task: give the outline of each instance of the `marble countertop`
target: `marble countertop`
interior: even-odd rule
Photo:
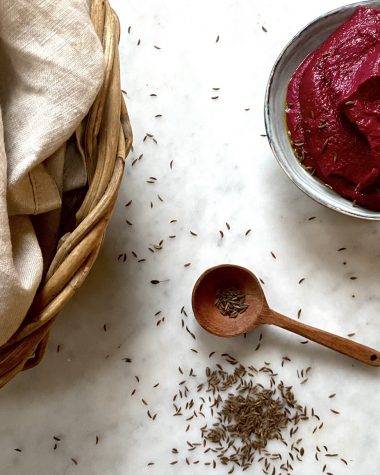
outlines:
[[[224,468],[205,467],[206,455],[187,452],[186,440],[200,438],[196,423],[187,435],[185,418],[173,417],[172,398],[192,367],[198,384],[204,380],[204,367],[223,361],[220,353],[230,353],[246,365],[261,366],[267,361],[285,383],[293,386],[300,402],[316,409],[325,426],[313,434],[315,421],[306,421],[300,430],[305,450],[304,462],[293,465],[295,475],[321,473],[325,462],[333,475],[373,475],[379,468],[380,383],[378,371],[311,343],[300,344],[304,339],[270,327],[243,337],[226,340],[208,335],[196,324],[191,309],[191,290],[198,275],[209,266],[221,263],[237,263],[251,268],[264,282],[264,289],[271,307],[296,319],[299,312],[301,321],[344,335],[355,333],[353,339],[379,348],[379,265],[380,261],[379,224],[341,216],[313,202],[292,184],[276,163],[264,135],[263,100],[269,70],[281,49],[300,28],[323,12],[345,3],[339,0],[304,3],[298,0],[226,1],[113,0],[122,24],[121,50],[123,82],[134,131],[134,149],[129,158],[116,209],[101,254],[89,278],[55,323],[45,359],[38,367],[20,375],[0,391],[0,473],[6,475],[153,475],[227,473]],[[316,444],[340,455],[315,461]],[[296,372],[311,366],[305,385]],[[245,473],[261,474],[261,469],[253,467]],[[282,356],[292,359],[281,368]],[[170,280],[152,286],[150,280]],[[256,350],[262,332],[261,347]]]

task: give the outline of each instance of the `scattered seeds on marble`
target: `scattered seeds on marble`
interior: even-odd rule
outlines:
[[[15,448],[14,451],[21,453],[23,451],[21,449],[17,448]]]
[[[214,42],[218,43],[219,42],[220,36],[218,35],[217,34],[216,41]]]
[[[222,240],[224,238],[224,234],[222,230],[219,230],[220,236]]]
[[[231,229],[229,223],[227,222],[225,223],[228,230],[230,230]]]
[[[356,335],[356,333],[350,333],[346,336],[351,337],[352,337]]]
[[[193,334],[187,326],[185,328],[186,330],[191,336],[195,341],[196,339],[196,335],[195,337],[194,332]]]
[[[131,26],[129,26],[128,29],[128,34],[130,34],[131,30]]]
[[[277,259],[276,256],[273,252],[272,250],[271,253],[271,254],[274,259]]]
[[[158,251],[158,250],[162,250],[163,246],[162,247],[163,241],[160,241],[160,243],[156,244],[153,245],[153,248]]]
[[[298,283],[299,284],[303,284],[301,283],[305,281],[305,278],[301,278]]]
[[[192,264],[190,262],[185,264],[184,263],[184,267],[188,267]]]
[[[216,100],[220,97],[218,96],[212,96],[211,98],[212,100]]]
[[[162,202],[164,201],[162,197],[158,194],[157,195],[158,199]]]
[[[182,313],[187,317],[188,316],[184,306],[183,306],[181,310],[181,314]]]
[[[141,40],[139,39],[137,43],[137,47],[138,46],[141,44]]]
[[[95,444],[98,445],[99,441],[99,436],[97,435],[95,440]]]
[[[245,232],[245,236],[247,236],[251,231],[251,229],[249,229]]]
[[[262,31],[266,33],[267,31],[267,30],[264,26],[260,27],[262,28]]]
[[[198,236],[198,234],[190,230],[190,234],[194,236]]]
[[[298,404],[294,397],[292,387],[286,387],[282,381],[276,381],[280,376],[269,368],[269,362],[259,370],[250,365],[247,369],[226,352],[223,356],[235,367],[232,373],[217,364],[215,370],[205,368],[206,381],[197,385],[195,393],[187,388],[185,380],[180,382],[178,391],[173,400],[179,396],[188,400],[184,409],[174,404],[175,416],[183,416],[187,422],[186,433],[198,417],[208,410],[214,419],[214,423],[209,425],[207,423],[200,427],[200,441],[187,441],[188,450],[193,452],[201,448],[203,454],[212,453],[217,455],[216,459],[230,471],[238,464],[243,472],[254,463],[261,464],[264,473],[270,475],[278,473],[274,461],[281,462],[280,472],[292,473],[295,459],[302,462],[305,451],[301,446],[302,438],[294,439],[300,424],[309,419],[308,408]],[[286,446],[285,453],[271,453],[265,448],[271,438],[276,438]],[[266,389],[262,383],[255,384],[254,377],[260,373],[267,374],[270,382],[270,389]],[[292,423],[289,442],[284,437],[284,428]],[[267,424],[268,414],[273,418],[271,424]],[[217,464],[216,460],[212,458],[212,465],[215,470]],[[203,465],[211,465],[211,461],[206,459]],[[315,459],[318,461],[319,447]],[[332,457],[339,454],[325,454]],[[210,407],[205,407],[207,399]],[[311,415],[318,417],[313,410]],[[312,431],[322,427],[323,423]],[[256,461],[255,454],[260,457]],[[190,459],[185,462],[190,465]]]
[[[302,308],[300,308],[297,313],[297,318],[300,319],[302,312]]]
[[[127,203],[126,203],[125,207],[129,207],[132,203],[132,200],[131,200]]]
[[[78,465],[78,461],[76,459],[72,458],[71,457],[71,461],[76,465]]]
[[[291,360],[289,357],[285,356],[284,357],[283,355],[282,360],[281,366],[283,367],[285,363],[286,362],[290,362]]]

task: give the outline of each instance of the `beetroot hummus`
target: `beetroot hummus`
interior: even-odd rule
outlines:
[[[288,128],[292,144],[303,165],[342,196],[369,209],[380,210],[380,10],[359,7],[355,11],[354,15],[328,38],[319,48],[308,56],[295,72],[288,86],[286,115]]]

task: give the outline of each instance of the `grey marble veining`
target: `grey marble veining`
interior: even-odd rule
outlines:
[[[194,322],[190,302],[192,286],[200,273],[209,266],[225,262],[246,265],[262,278],[270,306],[294,318],[302,307],[301,320],[342,335],[355,333],[354,339],[379,348],[379,266],[380,260],[379,225],[341,216],[312,202],[289,181],[274,159],[264,136],[263,99],[269,70],[282,47],[304,25],[318,15],[343,3],[337,0],[306,3],[294,0],[282,1],[209,0],[204,2],[155,0],[149,2],[113,0],[122,24],[121,52],[123,81],[134,131],[134,152],[130,155],[115,212],[101,254],[89,278],[58,319],[52,331],[46,357],[39,367],[24,373],[0,391],[0,473],[6,475],[153,475],[227,473],[198,465],[186,466],[186,422],[174,416],[171,401],[182,378],[177,368],[194,369],[200,382],[204,378],[204,366],[218,362],[208,356],[211,351],[231,353],[244,363],[259,365],[268,360],[286,383],[293,385],[300,401],[316,410],[325,423],[323,429],[312,436],[313,422],[306,423],[300,430],[306,453],[304,463],[294,466],[296,475],[323,473],[314,459],[315,446],[324,444],[350,462],[347,468],[340,460],[327,461],[333,475],[373,475],[380,468],[379,439],[379,372],[313,344],[301,345],[302,338],[271,328],[264,328],[261,348],[255,352],[260,332],[226,341],[207,334]],[[297,370],[312,366],[307,384],[300,385]],[[173,446],[179,448],[178,464],[171,466]],[[147,249],[163,240],[163,249],[152,253]],[[281,356],[288,355],[293,361],[281,368]],[[197,340],[181,328],[182,318]],[[170,280],[157,285],[150,284],[151,279]],[[158,416],[154,422],[147,416],[147,409]],[[118,261],[119,254],[127,253],[127,262]],[[158,179],[153,185],[146,182],[152,175]],[[339,416],[330,412],[331,407],[340,411]],[[189,437],[199,436],[195,427]],[[245,473],[262,473],[254,468]],[[188,317],[180,313],[183,305]],[[132,168],[131,162],[142,155]]]

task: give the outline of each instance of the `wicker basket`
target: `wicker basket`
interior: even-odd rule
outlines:
[[[114,207],[123,172],[125,159],[129,152],[132,142],[132,134],[127,109],[121,92],[119,54],[118,47],[120,28],[118,19],[107,0],[91,0],[91,17],[96,31],[103,45],[106,68],[104,83],[92,107],[75,134],[78,147],[85,156],[88,172],[88,188],[80,207],[75,216],[75,223],[72,231],[62,236],[55,255],[44,281],[23,324],[8,342],[0,348],[0,388],[4,385],[20,371],[34,367],[42,360],[46,347],[50,328],[55,318],[83,282],[96,259],[103,241],[106,228]]]

